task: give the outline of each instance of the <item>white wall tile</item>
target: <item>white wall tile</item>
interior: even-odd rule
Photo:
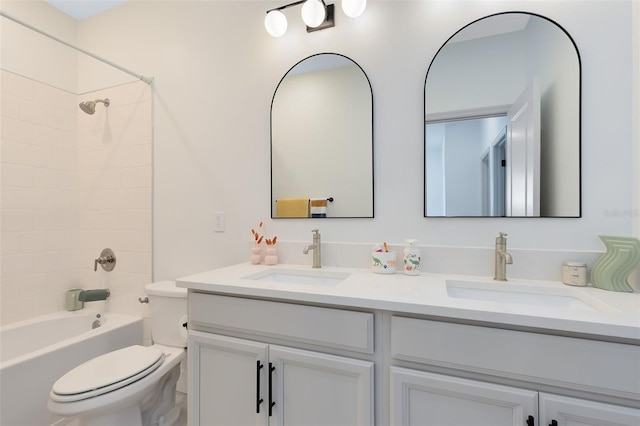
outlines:
[[[148,166],[126,168],[122,170],[122,186],[126,188],[151,188],[152,184],[152,168],[149,164]]]
[[[33,124],[38,124],[42,125],[47,124],[51,121],[48,117],[48,113],[50,108],[42,104],[35,101],[27,100],[20,100],[20,120]]]
[[[66,309],[65,308],[64,295],[53,291],[47,292],[41,292],[33,297],[33,306],[34,316],[46,315],[52,313]]]
[[[75,106],[76,95],[43,83],[35,82],[33,86],[33,99],[38,102],[49,106],[62,109],[70,113]]]
[[[2,177],[2,185],[10,187],[30,187],[34,184],[35,174],[32,168],[19,165],[7,164],[3,164],[1,173]]]
[[[93,307],[136,315],[140,310],[137,298],[144,294],[143,288],[151,279],[151,123],[135,124],[136,120],[146,120],[150,117],[150,91],[136,84],[106,89],[99,94],[86,94],[78,96],[2,71],[2,100],[3,111],[2,170],[2,224],[3,250],[0,254],[3,272],[0,288],[2,295],[1,324],[64,309],[64,293],[71,288],[89,288],[112,287],[112,297],[108,303],[96,303]],[[106,246],[115,250],[118,261],[113,272],[93,271],[94,260]],[[95,116],[84,115],[77,107],[79,100],[94,98],[114,98],[114,108],[107,110],[99,104]],[[149,112],[142,112],[139,108],[148,108]]]
[[[59,270],[60,260],[60,251],[49,251],[47,252],[39,252],[32,254],[32,273],[47,273]]]
[[[35,316],[33,310],[33,297],[17,297],[19,298],[6,299],[2,298],[1,304],[0,319],[3,324],[29,319]]]
[[[19,254],[15,255],[2,255],[2,266],[3,278],[14,278],[32,274],[33,259],[31,254]]]
[[[2,164],[20,164],[21,143],[9,140],[2,140],[0,145]]]
[[[18,97],[3,93],[0,101],[1,109],[1,113],[3,117],[7,117],[16,119],[20,119],[20,105],[21,99]]]
[[[2,242],[1,246],[3,255],[13,255],[21,253],[20,238],[20,232],[0,232]]]
[[[152,209],[152,192],[151,188],[132,188],[130,189],[125,189],[126,202],[128,207],[134,209]]]
[[[20,242],[21,252],[26,253],[33,253],[41,251],[50,250],[48,242],[47,232],[43,231],[33,231],[29,232],[20,232]]]
[[[0,190],[0,197],[2,204],[2,209],[16,209],[20,208],[21,192],[21,188],[13,187],[2,187]]]
[[[14,278],[3,277],[2,284],[2,288],[1,297],[3,301],[8,300],[14,300],[18,298],[23,297],[21,294],[21,277],[12,277]]]
[[[24,210],[5,210],[2,215],[1,230],[4,232],[12,231],[21,232],[26,232],[34,230],[34,214],[32,211]]]
[[[34,139],[34,124],[17,119],[6,117],[2,117],[2,138],[4,139],[18,142],[33,143]]]
[[[61,189],[76,190],[76,172],[65,170],[57,170],[45,168],[35,168],[32,170],[33,178],[33,186],[40,188],[53,189]]]
[[[26,210],[42,210],[48,207],[47,195],[49,190],[45,189],[36,188],[31,187],[31,188],[21,188],[20,204],[20,208]]]
[[[37,210],[33,212],[33,229],[37,231],[47,231],[63,229],[69,230],[74,229],[77,222],[75,219],[75,213],[69,210]]]
[[[34,89],[33,87],[34,81],[32,80],[7,71],[2,70],[0,90],[4,96],[5,94],[25,99],[33,99],[34,93]]]

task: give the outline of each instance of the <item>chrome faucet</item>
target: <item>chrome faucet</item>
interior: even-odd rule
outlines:
[[[309,250],[313,250],[313,263],[312,268],[321,268],[321,236],[318,229],[312,230],[313,236],[313,242],[311,245],[305,246],[303,250],[303,254],[308,254]]]
[[[500,232],[497,238],[496,236],[495,251],[495,265],[494,280],[503,281],[507,281],[506,274],[506,264],[513,264],[512,256],[506,251],[507,247],[506,233]]]
[[[69,311],[73,311],[81,309],[84,307],[84,302],[90,302],[95,301],[106,300],[110,295],[110,290],[108,289],[85,290],[79,289],[73,289],[67,291],[66,300],[66,309]]]

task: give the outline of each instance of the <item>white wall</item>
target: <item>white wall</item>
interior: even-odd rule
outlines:
[[[528,84],[531,77],[528,73],[526,31],[519,31],[448,44],[438,54],[438,58],[430,67],[425,99],[427,115],[509,105],[513,103]]]
[[[16,74],[30,77],[35,80],[72,93],[77,93],[78,83],[78,59],[77,52],[58,42],[50,39],[4,17],[0,17],[0,30],[2,31],[0,65],[4,69]],[[72,44],[76,44],[76,21],[68,16],[42,1],[1,1],[0,9],[4,13],[44,32]]]
[[[482,132],[482,120],[468,120],[445,123],[444,159],[446,196],[445,195],[446,208],[445,213],[449,216],[482,216],[482,154],[485,148],[479,137]]]
[[[78,39],[96,52],[141,73],[154,76],[157,90],[155,115],[154,270],[156,279],[170,278],[246,260],[251,227],[260,220],[283,241],[308,241],[311,228],[320,227],[326,242],[368,243],[383,240],[399,242],[411,236],[428,245],[491,247],[498,231],[508,232],[512,248],[572,250],[603,250],[597,234],[629,235],[632,231],[632,217],[616,214],[632,208],[631,108],[631,37],[630,2],[583,2],[565,1],[504,2],[372,1],[361,18],[350,20],[337,10],[337,27],[311,34],[305,34],[296,9],[287,12],[290,22],[288,33],[279,39],[269,37],[262,24],[265,11],[278,2],[163,2],[133,1],[79,23]],[[581,53],[583,70],[583,219],[426,219],[422,217],[422,93],[427,67],[440,45],[463,25],[485,15],[506,10],[524,10],[542,14],[561,24],[574,38]],[[360,64],[370,78],[374,93],[375,185],[375,220],[269,220],[269,107],[274,88],[284,73],[300,59],[321,51],[345,54]],[[213,211],[226,211],[226,233],[213,233],[212,216]]]
[[[78,44],[140,73],[155,76],[154,219],[154,279],[166,279],[247,260],[251,226],[264,219],[269,234],[277,234],[280,241],[309,241],[311,228],[320,227],[325,242],[367,244],[384,240],[399,243],[409,236],[428,246],[492,247],[497,231],[509,232],[509,247],[524,249],[603,251],[598,234],[631,235],[633,219],[628,213],[632,206],[632,94],[629,89],[632,75],[630,2],[521,1],[371,1],[361,18],[349,19],[337,8],[337,27],[307,35],[294,7],[288,11],[289,31],[279,39],[269,37],[262,24],[266,10],[281,2],[249,1],[205,1],[199,2],[133,1],[78,23]],[[583,217],[579,219],[426,219],[422,217],[423,87],[428,65],[442,43],[459,28],[483,16],[508,9],[540,13],[558,22],[572,35],[580,51],[583,65],[582,120]],[[374,98],[375,219],[269,220],[269,106],[276,84],[290,67],[308,55],[331,51],[349,56],[361,65],[372,82]],[[213,233],[213,211],[226,212],[226,233]]]
[[[579,217],[580,187],[580,149],[578,141],[580,134],[580,100],[579,81],[577,77],[580,73],[578,60],[574,46],[566,35],[561,30],[551,23],[539,20],[530,20],[527,29],[527,43],[528,41],[530,79],[537,75],[540,83],[541,120],[540,199],[540,214],[544,216]]]

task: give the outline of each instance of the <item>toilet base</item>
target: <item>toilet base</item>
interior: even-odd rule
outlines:
[[[83,416],[78,419],[78,426],[107,426],[122,425],[143,426],[140,406],[136,405],[126,409],[111,413],[94,415],[89,415]]]

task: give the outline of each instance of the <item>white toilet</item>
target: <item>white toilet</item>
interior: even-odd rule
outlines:
[[[176,424],[180,414],[180,406],[176,405],[176,383],[180,375],[180,364],[186,354],[187,290],[176,287],[174,281],[164,281],[145,285],[145,291],[149,297],[152,338],[155,344],[148,347],[135,345],[99,356],[73,369],[54,383],[47,407],[52,413],[66,417],[78,417],[79,426],[151,425],[168,426]]]

